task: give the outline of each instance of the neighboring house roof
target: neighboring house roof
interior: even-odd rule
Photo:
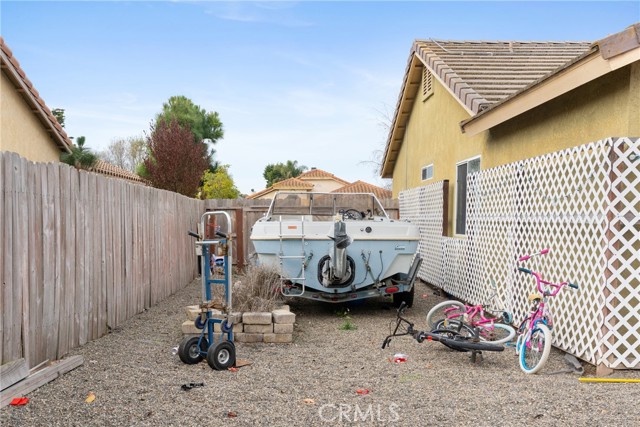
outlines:
[[[422,71],[425,66],[469,114],[470,118],[461,123],[461,130],[472,135],[478,133],[606,73],[630,63],[637,54],[628,52],[636,47],[640,39],[640,24],[635,24],[624,31],[595,43],[583,42],[454,41],[432,40],[416,40],[411,49],[383,160],[382,177],[390,176],[401,145],[412,108],[422,82]],[[612,53],[599,55],[599,47],[604,44],[617,46],[609,49],[626,55],[626,60],[604,65],[590,62],[594,55],[604,60]],[[503,115],[493,114],[504,105],[513,105],[525,95],[539,88],[538,96],[525,102]],[[586,63],[594,70],[576,77],[561,79],[567,70],[576,70]],[[547,87],[547,82],[558,76],[558,84]],[[476,122],[481,120],[485,121],[481,126]],[[475,121],[472,129],[469,124]]]
[[[340,183],[345,184],[349,184],[349,182],[337,177],[330,173],[317,168],[313,168],[303,173],[296,178],[304,180],[306,179],[321,180],[331,180]]]
[[[102,160],[98,160],[91,169],[91,171],[105,175],[114,177],[130,181],[136,183],[140,184],[147,185],[147,183],[144,179],[137,175],[127,170],[121,168]]]
[[[247,199],[255,199],[275,191],[299,190],[310,191],[313,189],[313,185],[298,178],[290,178],[285,180],[277,182],[270,187],[266,189],[252,194],[247,196]]]
[[[393,198],[393,192],[391,191],[359,180],[355,182],[344,186],[331,192],[335,193],[372,193],[379,199]]]
[[[340,184],[345,185],[350,183],[330,173],[320,169],[313,168],[296,177],[277,182],[268,188],[247,196],[246,199],[255,199],[276,191],[297,190],[313,191],[314,185],[306,181],[332,181],[340,185]]]
[[[61,151],[70,152],[70,148],[72,143],[66,133],[48,107],[24,72],[19,63],[0,35],[0,63],[3,70],[22,96],[33,112],[42,124]]]

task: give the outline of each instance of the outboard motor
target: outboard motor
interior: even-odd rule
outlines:
[[[332,279],[344,279],[347,272],[347,261],[346,248],[351,244],[352,240],[346,233],[346,224],[341,220],[334,222],[334,237],[332,237],[334,244],[333,256],[331,258],[331,263]]]
[[[347,256],[347,247],[353,242],[346,232],[346,223],[339,219],[334,222],[334,236],[329,236],[334,242],[333,249],[330,254],[321,258],[318,267],[318,280],[325,286],[348,286],[353,280],[355,269],[355,265],[354,260]]]

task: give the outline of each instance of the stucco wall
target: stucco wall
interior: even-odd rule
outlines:
[[[398,197],[399,192],[405,189],[417,187],[443,180],[449,180],[449,230],[447,234],[451,235],[453,218],[456,171],[456,163],[481,154],[485,138],[483,134],[472,137],[468,137],[461,133],[459,123],[471,116],[465,110],[438,81],[434,80],[433,87],[433,95],[423,102],[419,94],[413,106],[404,137],[393,172],[393,197]],[[433,163],[433,178],[426,181],[421,181],[421,169]]]
[[[434,81],[434,94],[424,103],[419,94],[414,104],[393,173],[393,194],[396,198],[400,191],[447,179],[449,183],[449,221],[448,234],[452,235],[455,212],[456,163],[481,155],[480,168],[485,169],[583,144],[612,136],[640,136],[637,95],[640,84],[640,66],[636,64],[618,70],[574,90],[491,129],[471,137],[461,132],[459,123],[470,117],[466,111],[438,81]],[[430,164],[434,165],[433,180],[421,181],[421,168]]]
[[[636,136],[631,134],[629,106],[631,67],[625,67],[561,96],[493,128],[487,132],[488,140],[484,147],[482,169],[490,168],[523,159],[537,156],[613,136]]]
[[[304,181],[313,185],[313,191],[318,192],[331,192],[335,190],[344,186],[345,185],[335,181],[326,179],[305,179]]]
[[[4,73],[0,73],[0,151],[8,151],[15,152],[30,160],[38,162],[59,162],[60,150],[49,136],[42,124],[31,111],[27,104]]]

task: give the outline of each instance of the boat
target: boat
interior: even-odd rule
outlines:
[[[298,297],[336,303],[382,296],[390,296],[395,306],[399,306],[403,301],[411,306],[413,302],[415,279],[422,260],[417,252],[419,240],[419,227],[407,221],[390,218],[376,196],[371,193],[333,193],[281,191],[276,193],[266,214],[253,225],[250,238],[254,246],[258,265],[270,265],[278,268],[281,276],[281,292],[287,297]]]

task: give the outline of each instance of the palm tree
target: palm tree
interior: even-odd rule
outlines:
[[[84,147],[85,141],[84,135],[77,138],[77,145],[72,145],[71,149],[71,153],[62,153],[60,156],[60,161],[75,167],[78,169],[83,169],[87,170],[91,169],[98,160],[98,156],[89,149]]]
[[[306,166],[302,165],[298,165],[298,161],[294,161],[288,160],[284,167],[284,174],[286,179],[296,177],[302,174],[307,168]]]

